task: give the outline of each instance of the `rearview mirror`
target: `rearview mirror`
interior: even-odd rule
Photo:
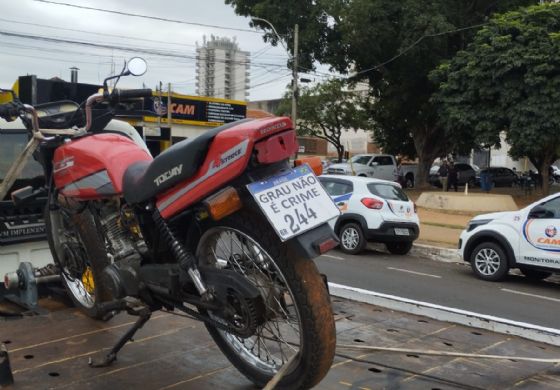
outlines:
[[[136,76],[140,76],[144,74],[147,70],[147,65],[146,61],[142,58],[138,57],[133,57],[128,61],[127,66],[126,74],[130,74]]]

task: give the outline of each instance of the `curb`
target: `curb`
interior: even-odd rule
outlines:
[[[426,258],[432,260],[445,262],[452,263],[463,263],[462,259],[459,255],[458,249],[445,248],[415,243],[412,249],[409,254],[415,256]]]
[[[387,308],[393,310],[431,318],[441,321],[449,322],[499,333],[513,335],[539,342],[560,346],[560,330],[540,326],[473,312],[428,303],[352,287],[329,282],[329,290],[331,295],[342,298]]]

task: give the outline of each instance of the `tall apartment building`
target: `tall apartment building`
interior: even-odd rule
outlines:
[[[246,101],[249,93],[249,77],[250,53],[239,49],[237,42],[233,39],[216,37],[212,35],[209,41],[204,37],[202,46],[196,48],[197,56],[197,77],[196,90],[198,95],[204,96]]]

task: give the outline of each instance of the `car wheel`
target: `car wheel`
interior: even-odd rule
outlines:
[[[355,223],[346,223],[341,229],[339,235],[340,243],[340,247],[343,252],[350,254],[357,254],[361,252],[365,247],[366,243],[365,237],[361,227]]]
[[[409,188],[414,188],[414,179],[413,175],[410,174],[406,176],[405,181],[406,188],[411,189]]]
[[[409,241],[411,242],[395,242],[387,243],[385,244],[388,251],[393,254],[398,255],[404,255],[408,253],[411,249],[413,245],[413,242]]]
[[[505,253],[501,246],[493,242],[485,242],[478,245],[474,250],[471,255],[470,261],[472,269],[477,277],[483,280],[490,281],[498,281],[503,279],[507,275],[509,268],[508,261]]]
[[[552,273],[550,272],[537,270],[529,268],[520,268],[521,273],[523,273],[523,275],[529,279],[534,280],[542,280],[552,275]]]

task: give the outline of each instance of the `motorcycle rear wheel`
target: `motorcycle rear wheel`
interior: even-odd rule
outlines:
[[[294,356],[294,360],[276,388],[281,389],[305,389],[313,387],[323,379],[332,364],[336,342],[334,319],[327,289],[313,261],[301,257],[291,252],[286,244],[281,242],[267,221],[258,214],[241,212],[204,227],[197,249],[197,254],[200,264],[233,270],[244,275],[261,293],[266,311],[265,322],[258,326],[254,334],[246,339],[208,325],[207,329],[218,346],[236,368],[258,386],[263,386]]]

